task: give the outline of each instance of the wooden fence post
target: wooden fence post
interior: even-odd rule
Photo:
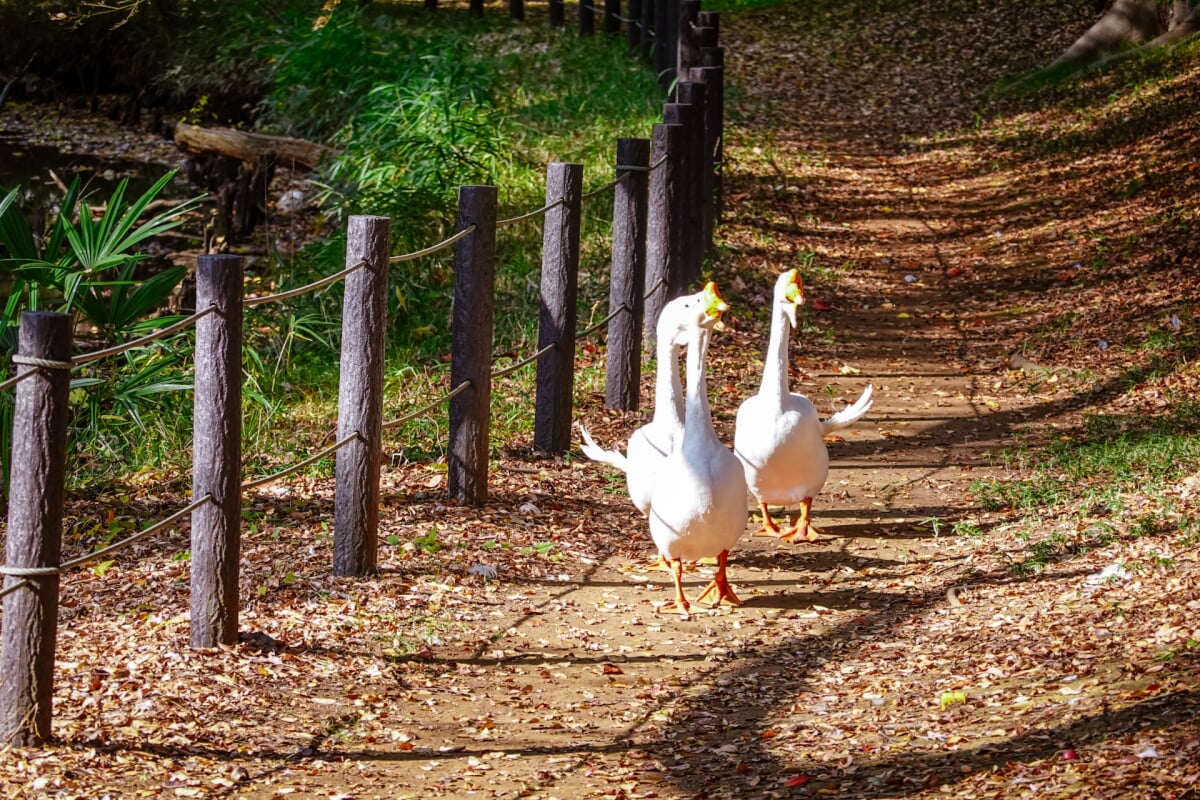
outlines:
[[[701,264],[711,248],[711,237],[713,229],[713,165],[710,144],[714,132],[709,130],[710,118],[708,87],[702,79],[705,72],[704,68],[690,68],[687,73],[691,79],[680,84],[680,100],[694,107],[694,127],[689,138],[690,149],[689,154],[694,161],[689,178],[692,182],[693,217],[689,224],[695,224],[693,245],[696,249],[695,278],[699,277]]]
[[[678,33],[675,58],[676,73],[680,80],[687,80],[690,68],[700,65],[700,46],[698,24],[701,4],[700,0],[679,0]]]
[[[448,493],[458,503],[480,506],[487,502],[492,348],[493,343],[497,189],[492,185],[460,186],[457,228],[460,232],[474,226],[474,231],[459,241],[456,248],[455,289],[452,316],[451,390],[466,380],[471,386],[450,400],[450,445],[448,471]]]
[[[700,197],[701,183],[698,161],[703,142],[703,131],[699,108],[691,102],[677,102],[663,104],[663,123],[679,125],[682,129],[680,146],[681,159],[679,199],[681,207],[678,231],[679,238],[680,268],[675,275],[679,281],[672,285],[672,297],[682,295],[699,276],[702,258],[700,239],[702,231],[702,217]],[[687,82],[677,84],[677,94],[695,99],[694,84]]]
[[[623,138],[618,140],[616,164],[619,181],[615,188],[614,201],[609,308],[611,313],[622,306],[627,310],[610,319],[608,326],[605,400],[607,407],[628,410],[638,410],[640,400],[641,333],[645,306],[643,295],[645,282],[648,168],[650,161],[650,143],[649,139]]]
[[[627,10],[628,20],[626,31],[627,49],[627,55],[633,57],[641,51],[641,43],[644,35],[643,26],[643,0],[628,0],[628,6]],[[619,7],[616,12],[619,14]]]
[[[653,63],[656,19],[657,8],[660,4],[665,7],[665,0],[641,0],[641,20],[639,46],[642,59],[648,64]]]
[[[592,4],[593,0],[581,0],[578,4],[578,33],[582,36],[589,36],[594,34],[595,28],[595,17]]]
[[[562,201],[546,212],[544,227],[538,343],[538,350],[555,345],[537,361],[537,384],[534,445],[537,450],[554,453],[566,452],[570,447],[573,402],[576,311],[580,238],[583,168],[580,164],[552,163],[547,168],[546,204]]]
[[[679,245],[681,217],[680,199],[683,147],[683,129],[679,125],[658,123],[652,126],[651,149],[651,169],[649,181],[645,282],[643,293],[645,297],[643,341],[652,351],[656,341],[656,327],[659,314],[666,303],[678,295],[673,293],[674,288],[684,283],[678,276],[681,267]]]
[[[482,16],[484,11],[484,0],[469,0],[469,15],[474,16]]]
[[[377,563],[381,455],[382,451],[383,394],[387,329],[387,301],[391,219],[379,216],[351,216],[348,221],[346,267],[365,261],[366,265],[346,277],[344,293],[339,381],[337,442],[357,433],[357,437],[342,447],[336,457],[336,487],[334,517],[333,572],[339,576],[362,576],[374,573]]]
[[[723,208],[723,136],[724,114],[724,50],[720,47],[705,47],[702,53],[704,65],[701,69],[707,90],[706,103],[706,146],[712,165],[711,173],[712,179],[711,195],[712,203],[712,223],[714,227],[719,223]],[[711,231],[707,241],[712,242]]]
[[[509,0],[509,7],[510,17],[515,20],[522,21],[525,19],[525,15],[524,0]]]
[[[549,25],[553,28],[562,27],[565,23],[565,7],[564,0],[549,0],[548,5],[548,13]]]
[[[615,36],[620,33],[621,23],[620,15],[621,5],[621,0],[605,0],[604,5],[604,30],[606,34]],[[629,15],[633,16],[632,11]]]
[[[212,502],[202,504],[192,512],[191,551],[191,647],[200,649],[238,642],[241,482],[242,308],[243,263],[239,255],[201,255],[197,264],[197,309],[215,308],[196,322],[194,394],[193,500],[211,496]]]
[[[72,333],[71,316],[52,312],[25,312],[21,319],[17,363],[26,358],[20,373],[36,372],[16,385],[11,457],[15,465],[10,485],[4,576],[5,590],[23,580],[28,584],[4,596],[2,641],[0,653],[0,741],[17,746],[38,745],[50,739],[56,639],[63,510]]]
[[[671,33],[672,25],[669,21],[671,17],[673,0],[650,0],[653,6],[654,28],[653,68],[658,75],[660,85],[664,88],[670,86],[674,79],[673,71],[675,55]]]

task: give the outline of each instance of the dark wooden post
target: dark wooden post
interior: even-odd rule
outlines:
[[[712,185],[711,189],[712,209],[712,223],[715,227],[720,221],[723,205],[723,136],[724,114],[724,50],[720,47],[706,47],[702,51],[703,65],[702,70],[706,91],[706,146],[712,165]],[[711,231],[706,241],[712,242]]]
[[[678,34],[675,67],[680,80],[687,80],[690,68],[700,66],[699,16],[701,4],[700,0],[679,0]]]
[[[662,38],[656,41],[663,46],[663,70],[666,76],[666,85],[673,83],[678,77],[676,71],[680,13],[679,8],[680,0],[667,0],[665,12],[658,22],[658,28],[662,30]]]
[[[642,59],[648,64],[654,63],[654,51],[656,16],[656,9],[661,3],[665,8],[665,0],[641,0],[641,20],[639,46]]]
[[[579,0],[578,7],[578,31],[581,36],[589,36],[594,34],[595,28],[594,10],[592,4],[593,0]]]
[[[618,140],[617,155],[617,176],[622,179],[615,187],[614,203],[609,307],[610,313],[623,306],[626,310],[611,319],[608,325],[606,382],[605,397],[607,407],[628,410],[638,410],[640,398],[641,334],[644,313],[647,201],[649,176],[646,170],[650,162],[650,141],[646,139],[624,138]]]
[[[484,11],[484,0],[469,0],[469,15],[474,16],[482,16]]]
[[[663,119],[665,123],[679,125],[682,129],[680,146],[681,154],[679,201],[681,206],[678,230],[679,240],[680,268],[675,275],[679,282],[672,285],[672,297],[685,293],[688,287],[699,277],[702,257],[700,241],[702,230],[702,217],[700,198],[701,183],[697,163],[703,142],[703,129],[698,107],[691,103],[679,102],[663,104]],[[687,82],[677,85],[677,91],[682,96],[694,97],[693,83]]]
[[[522,22],[525,18],[524,0],[509,0],[509,9],[511,18]]]
[[[438,0],[424,0],[424,8],[428,11],[436,11],[438,7]]]
[[[656,327],[659,314],[666,303],[678,295],[673,289],[684,283],[678,275],[681,268],[679,245],[679,230],[681,223],[680,197],[683,149],[683,128],[678,125],[659,123],[653,126],[651,142],[651,169],[649,183],[645,284],[644,292],[645,298],[643,342],[652,349],[656,341]]]
[[[672,42],[670,31],[671,25],[668,21],[670,17],[672,0],[651,0],[653,8],[653,30],[654,34],[653,67],[659,78],[660,85],[665,88],[673,82],[674,51],[671,47]]]
[[[631,58],[640,52],[643,33],[643,24],[642,13],[643,4],[642,0],[628,0],[627,17],[628,21],[626,29],[627,47],[627,53]],[[616,12],[619,14],[619,7]]]
[[[606,34],[614,36],[620,34],[621,21],[620,16],[621,4],[621,0],[605,0],[604,5],[605,12],[604,17],[604,30]]]
[[[577,284],[578,278],[583,168],[580,164],[552,163],[548,166],[546,196],[547,206],[557,200],[562,202],[547,212],[544,225],[538,343],[538,350],[555,345],[537,361],[537,384],[534,444],[538,450],[555,453],[566,452],[570,447],[573,397]]]
[[[565,13],[564,0],[549,0],[548,5],[548,16],[550,27],[562,27],[565,23]]]
[[[701,264],[711,248],[711,236],[713,228],[712,175],[713,163],[709,146],[711,135],[709,130],[708,87],[700,78],[704,77],[704,68],[693,68],[688,70],[693,79],[679,84],[681,102],[690,104],[694,110],[694,129],[689,131],[689,157],[694,161],[689,175],[693,216],[687,224],[695,224],[693,245],[695,248],[694,277],[699,278]]]
[[[487,502],[490,411],[491,357],[493,341],[497,190],[493,185],[460,186],[457,230],[461,232],[473,226],[475,231],[458,241],[456,252],[455,289],[452,319],[451,388],[455,389],[466,380],[471,386],[450,400],[450,446],[448,470],[448,489],[450,497],[459,503],[480,506]]]
[[[3,625],[0,658],[0,741],[17,746],[39,745],[51,737],[53,682],[56,644],[62,526],[73,319],[69,315],[50,312],[25,312],[20,320],[18,355],[12,360],[21,364],[21,373],[35,372],[16,385],[11,458],[14,466],[9,492],[8,523],[5,553],[4,589],[26,580],[28,585],[11,591],[3,599]]]
[[[238,642],[241,481],[242,305],[243,261],[239,255],[201,255],[197,264],[197,309],[216,308],[196,323],[194,394],[193,497],[196,501],[210,495],[213,501],[197,507],[192,513],[191,550],[191,646],[200,649]]]
[[[334,517],[333,571],[336,576],[361,576],[373,573],[377,566],[380,478],[382,451],[383,392],[387,330],[387,300],[390,244],[390,218],[378,216],[351,216],[348,223],[346,261],[347,268],[365,260],[367,265],[348,275],[345,282],[340,363],[337,442],[357,433],[357,437],[344,445],[336,455],[336,487]]]

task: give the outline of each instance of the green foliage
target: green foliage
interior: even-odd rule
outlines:
[[[1152,491],[1200,466],[1200,438],[1196,424],[1200,417],[1200,406],[1187,403],[1160,417],[1136,418],[1099,415],[1088,416],[1081,440],[1057,441],[1036,455],[1026,451],[1014,451],[1005,455],[1010,466],[1022,469],[1028,476],[1020,479],[975,481],[970,489],[982,507],[993,510],[1010,508],[1035,512],[1073,503],[1084,511],[1099,510],[1115,513],[1124,507],[1120,494],[1135,489]]]
[[[134,281],[134,266],[147,256],[136,249],[152,238],[178,227],[200,198],[195,198],[139,223],[150,204],[174,176],[173,170],[162,177],[132,204],[125,201],[126,180],[118,184],[97,221],[88,202],[81,197],[78,177],[70,186],[48,232],[33,232],[14,201],[20,190],[14,188],[0,208],[0,262],[0,271],[10,272],[14,281],[0,321],[6,329],[16,326],[21,309],[37,310],[41,307],[66,313],[77,313],[111,339],[131,332],[132,326],[158,307],[183,277],[183,268],[170,269],[143,281]],[[166,325],[175,320],[158,318],[149,327]]]
[[[81,194],[79,180],[73,181],[46,231],[34,231],[24,218],[16,202],[20,190],[14,189],[0,203],[0,271],[11,279],[8,298],[0,312],[0,342],[10,353],[15,347],[20,312],[43,309],[72,314],[96,331],[101,345],[134,338],[179,319],[171,316],[153,316],[184,276],[184,267],[171,267],[141,280],[135,272],[146,256],[141,250],[150,239],[179,226],[199,197],[142,221],[151,203],[175,175],[169,172],[132,203],[125,201],[126,181],[117,186],[98,216]],[[98,362],[72,381],[72,396],[79,410],[73,422],[74,450],[86,442],[99,450],[124,449],[129,429],[146,430],[144,412],[149,406],[174,406],[162,395],[191,388],[181,376],[181,368],[189,352],[185,335],[166,342],[126,352],[120,361]],[[12,404],[6,395],[0,408],[0,443],[8,476]]]
[[[438,528],[432,527],[424,534],[414,538],[413,542],[416,547],[425,552],[431,554],[437,553],[444,546],[438,536]]]

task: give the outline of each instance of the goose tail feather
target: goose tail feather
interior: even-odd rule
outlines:
[[[848,406],[822,422],[823,431],[825,435],[850,425],[862,418],[870,409],[873,403],[873,386],[868,384],[860,396],[852,405]]]
[[[628,466],[626,456],[618,451],[601,448],[586,429],[581,425],[577,423],[583,442],[580,449],[591,460],[608,464],[624,472],[628,472]]]

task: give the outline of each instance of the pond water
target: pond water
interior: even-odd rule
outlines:
[[[28,210],[49,208],[61,198],[62,191],[54,175],[67,187],[77,175],[84,189],[84,193],[93,205],[104,203],[121,180],[129,178],[126,200],[134,200],[170,169],[166,164],[142,162],[135,159],[82,153],[47,145],[25,143],[21,136],[0,130],[0,189],[5,194],[15,186],[20,186],[22,191],[22,207]],[[185,181],[178,179],[167,186],[161,194],[162,198],[187,197],[190,193]]]

